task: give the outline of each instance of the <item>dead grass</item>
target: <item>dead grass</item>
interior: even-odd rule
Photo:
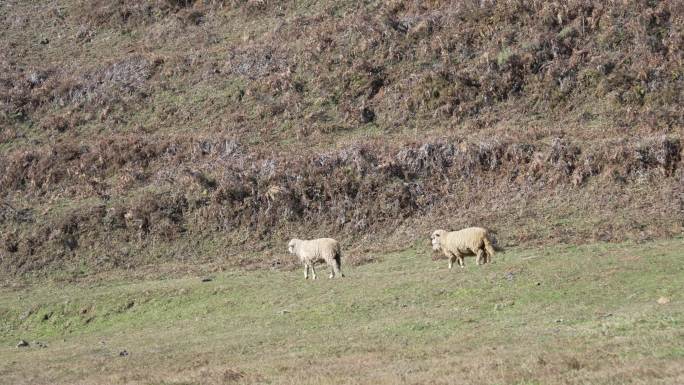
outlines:
[[[3,210],[7,231],[4,251],[13,257],[3,261],[4,268],[18,273],[48,267],[53,263],[87,260],[90,267],[98,271],[101,254],[130,243],[139,249],[159,247],[162,255],[165,243],[209,242],[224,245],[223,249],[208,249],[210,258],[229,258],[249,250],[274,255],[279,247],[277,240],[296,234],[336,234],[349,247],[373,247],[378,250],[398,242],[402,248],[417,240],[398,236],[396,230],[418,225],[426,235],[437,222],[455,228],[479,223],[499,229],[509,243],[572,242],[582,239],[618,240],[660,237],[681,233],[680,202],[676,198],[680,193],[681,142],[675,137],[648,137],[637,141],[609,140],[584,148],[581,143],[555,137],[550,143],[518,143],[504,140],[472,141],[457,137],[397,145],[372,143],[327,152],[273,157],[245,151],[239,143],[223,138],[159,140],[131,135],[108,138],[92,145],[69,143],[8,155],[0,187],[21,192],[23,201],[7,203]],[[39,208],[28,199],[51,199],[42,208],[43,220],[34,223],[16,215],[20,211],[34,216]],[[16,263],[47,254],[52,256],[35,263]],[[623,218],[610,218],[614,210],[621,211]],[[658,191],[646,188],[656,182]],[[586,196],[589,201],[576,201],[579,196]],[[65,206],[54,210],[58,200]],[[262,257],[250,264],[262,264]]]
[[[0,195],[5,203],[43,219],[31,223],[9,216],[0,223],[3,269],[19,273],[84,260],[92,271],[129,257],[115,249],[129,249],[145,260],[165,254],[164,242],[187,245],[168,259],[187,259],[189,244],[205,240],[210,256],[242,261],[240,265],[264,266],[263,258],[247,264],[245,255],[262,254],[293,234],[336,234],[354,249],[402,247],[416,240],[395,236],[414,225],[426,234],[439,221],[454,227],[477,223],[502,229],[512,243],[575,242],[585,239],[642,239],[680,234],[682,126],[682,9],[678,2],[604,4],[588,1],[519,3],[501,2],[383,2],[123,1],[119,2],[70,0],[37,3],[10,1],[0,11],[3,24],[0,65]]]
[[[596,2],[574,1],[561,4],[461,3],[438,2],[420,5],[404,2],[365,4],[325,2],[305,5],[300,3],[194,2],[188,8],[162,1],[83,4],[76,0],[60,4],[15,4],[2,14],[9,27],[5,44],[9,55],[3,65],[3,118],[9,123],[40,122],[50,108],[85,110],[82,126],[107,116],[108,126],[129,127],[131,115],[153,115],[149,129],[169,134],[168,121],[169,100],[157,100],[155,95],[173,89],[178,97],[190,96],[203,88],[221,92],[229,82],[242,82],[236,102],[220,113],[213,112],[214,103],[203,100],[199,109],[207,118],[187,117],[196,130],[215,133],[231,121],[238,122],[241,136],[258,133],[261,141],[276,144],[298,132],[319,143],[337,132],[374,122],[390,133],[414,128],[436,127],[440,130],[483,128],[504,121],[508,131],[527,126],[528,121],[580,131],[587,123],[598,124],[608,132],[589,131],[595,135],[615,134],[616,127],[629,127],[648,134],[671,131],[682,123],[679,101],[682,30],[680,5],[667,2],[652,4],[629,2],[609,7]],[[64,34],[49,40],[58,31],[43,21],[57,19]],[[490,28],[493,23],[506,27]]]

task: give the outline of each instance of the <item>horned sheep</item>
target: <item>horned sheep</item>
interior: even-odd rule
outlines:
[[[453,262],[457,260],[460,267],[464,269],[464,256],[476,255],[476,264],[480,265],[489,262],[494,254],[496,241],[490,231],[484,228],[478,227],[471,227],[462,230],[449,232],[440,229],[433,232],[431,238],[433,250],[443,252],[446,257],[449,258],[449,269],[452,269]]]
[[[330,278],[341,277],[345,277],[341,272],[341,251],[339,243],[335,240],[330,238],[318,238],[320,239],[307,240],[293,239],[288,242],[288,252],[298,256],[300,260],[304,265],[304,276],[307,280],[309,276],[309,267],[312,272],[312,278],[316,280],[316,272],[314,266],[315,263],[323,259],[331,268]]]

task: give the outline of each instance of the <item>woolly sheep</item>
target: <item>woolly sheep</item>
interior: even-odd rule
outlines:
[[[339,244],[336,240],[329,238],[322,238],[318,239],[308,240],[292,239],[288,244],[288,252],[298,256],[300,260],[304,265],[304,276],[307,280],[309,276],[309,268],[311,268],[313,279],[316,279],[316,272],[314,266],[316,261],[324,260],[331,268],[330,278],[341,277],[345,277],[341,272],[341,250]]]
[[[461,230],[448,232],[440,229],[433,232],[431,236],[433,250],[438,251],[442,251],[449,259],[449,269],[452,269],[453,263],[456,259],[460,267],[464,269],[464,256],[475,255],[477,264],[480,265],[484,263],[490,262],[494,254],[494,247],[493,243],[496,243],[491,233],[486,229],[478,227],[472,227]]]

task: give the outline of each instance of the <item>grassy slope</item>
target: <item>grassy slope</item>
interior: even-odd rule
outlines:
[[[300,272],[234,271],[218,274],[212,282],[203,283],[197,278],[40,285],[0,290],[0,377],[4,383],[162,384],[263,383],[513,383],[672,384],[684,382],[684,352],[681,345],[684,327],[684,273],[681,260],[684,243],[682,238],[641,244],[599,244],[532,249],[514,249],[498,256],[495,264],[477,269],[468,258],[466,271],[447,271],[445,261],[431,261],[424,245],[380,258],[380,262],[347,269],[345,280],[304,282]],[[48,348],[14,348],[18,338],[47,342]],[[655,301],[662,296],[672,300],[663,306]],[[131,355],[118,357],[124,348]]]
[[[381,241],[406,247],[404,232],[429,233],[436,225],[456,228],[475,224],[499,229],[508,241],[521,244],[658,239],[682,233],[682,111],[684,18],[682,2],[625,2],[607,5],[599,1],[539,2],[284,1],[280,2],[194,1],[191,7],[175,7],[167,0],[55,0],[39,2],[8,0],[0,4],[0,87],[0,271],[15,274],[108,269],[182,260],[203,264],[205,255],[240,265],[246,252],[266,254],[291,236],[334,236],[358,250],[377,245]],[[361,120],[364,107],[375,113],[373,122]],[[137,224],[143,219],[150,223],[146,235]],[[327,158],[333,166],[320,165]]]

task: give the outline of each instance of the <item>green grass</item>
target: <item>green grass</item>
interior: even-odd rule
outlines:
[[[15,384],[69,383],[144,384],[267,383],[465,383],[522,384],[578,383],[606,384],[629,383],[680,383],[684,375],[682,340],[684,336],[684,265],[681,260],[684,241],[679,239],[641,244],[598,244],[509,251],[496,257],[494,264],[476,267],[472,258],[466,260],[467,269],[448,271],[445,261],[432,261],[424,248],[383,256],[382,262],[346,269],[346,279],[330,281],[323,266],[319,266],[319,281],[303,281],[302,271],[233,271],[217,274],[210,283],[196,277],[148,280],[114,278],[90,283],[37,283],[20,289],[1,289],[0,297],[0,382]],[[18,339],[45,342],[49,347],[15,348]],[[662,306],[655,301],[664,296],[671,300]],[[125,358],[118,355],[123,349],[130,353]]]

